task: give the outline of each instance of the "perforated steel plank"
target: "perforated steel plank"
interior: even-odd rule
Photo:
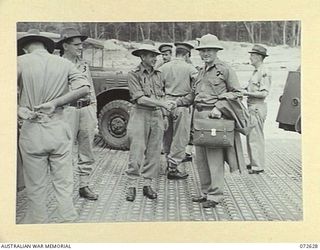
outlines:
[[[196,166],[191,163],[184,163],[183,167],[189,174],[188,179],[176,181],[167,179],[165,173],[165,161],[163,156],[161,160],[162,167],[160,175],[152,182],[152,186],[158,191],[158,197],[155,201],[144,198],[142,192],[143,182],[139,179],[136,200],[130,203],[125,200],[127,184],[127,178],[124,172],[126,168],[128,159],[128,152],[111,150],[104,147],[102,139],[96,139],[96,145],[94,149],[97,163],[91,178],[90,184],[92,189],[99,194],[99,199],[95,201],[89,201],[79,197],[78,190],[78,178],[75,173],[74,203],[79,215],[77,222],[113,222],[130,221],[134,222],[153,221],[274,221],[301,220],[303,211],[302,203],[301,145],[300,141],[288,139],[284,140],[266,140],[266,172],[259,175],[249,175],[244,169],[241,174],[235,173],[231,174],[226,171],[224,201],[214,208],[203,209],[201,204],[192,202],[192,197],[199,194],[199,178]],[[20,191],[17,195],[17,206],[16,221],[20,223],[26,209],[27,203],[25,191]],[[52,187],[49,187],[48,198],[48,206],[50,217],[50,222],[55,222],[54,213],[56,209],[56,202]]]

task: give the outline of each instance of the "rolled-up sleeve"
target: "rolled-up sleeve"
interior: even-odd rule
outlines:
[[[190,65],[189,70],[189,74],[191,75],[189,75],[193,82],[194,81],[195,81],[197,77],[199,72],[198,71],[193,65]]]
[[[88,86],[90,89],[90,85],[89,81],[86,76],[81,73],[71,62],[69,65],[68,81],[70,85],[72,91],[80,88],[84,86]]]
[[[235,71],[230,67],[229,67],[226,69],[227,71],[226,83],[228,91],[235,92],[239,92],[241,89],[239,81]]]
[[[261,73],[261,77],[259,90],[261,91],[265,90],[269,92],[270,91],[271,83],[271,75],[267,69],[263,69]]]
[[[139,78],[136,73],[132,72],[129,72],[128,75],[128,85],[131,98],[132,101],[135,101],[141,97],[145,95],[142,89],[141,85],[139,81]]]

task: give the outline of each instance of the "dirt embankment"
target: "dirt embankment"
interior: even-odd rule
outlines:
[[[265,65],[269,68],[272,75],[272,87],[268,97],[267,96],[268,108],[268,114],[265,126],[265,134],[266,138],[282,137],[299,138],[301,137],[296,133],[284,131],[278,128],[278,124],[276,122],[277,112],[280,104],[279,99],[283,92],[287,77],[289,71],[294,71],[300,66],[301,62],[300,48],[293,48],[286,46],[277,46],[273,47],[263,45],[267,48],[269,56],[265,60]],[[218,53],[220,59],[228,63],[232,66],[237,73],[241,86],[246,86],[247,83],[252,73],[253,69],[250,63],[248,50],[249,52],[254,44],[249,43],[222,41],[224,49]],[[105,46],[105,51],[104,55],[105,67],[111,67],[118,71],[126,72],[138,65],[141,60],[131,54],[132,50],[139,47],[138,43],[132,43],[115,40],[109,40],[104,42]],[[193,50],[191,58],[192,61],[195,66],[202,66],[203,64],[197,50]],[[156,43],[156,47],[160,45],[160,43]]]
[[[106,66],[112,66],[116,67],[118,66],[124,68],[126,67],[130,69],[130,65],[134,67],[139,61],[139,59],[131,55],[132,50],[139,47],[140,43],[130,42],[125,42],[112,39],[104,42],[106,53],[105,52]],[[300,64],[300,48],[292,48],[288,46],[277,46],[273,47],[264,45],[268,50],[269,57],[265,61],[266,65],[272,70],[296,70]],[[222,41],[222,43],[224,50],[220,51],[219,54],[220,59],[225,61],[234,67],[235,71],[242,71],[251,70],[252,68],[249,62],[249,56],[248,52],[252,48],[253,44],[249,43],[238,42]],[[197,66],[201,66],[202,62],[198,52],[199,51],[193,50],[191,58],[194,65]],[[156,43],[156,47],[160,45],[160,43]]]

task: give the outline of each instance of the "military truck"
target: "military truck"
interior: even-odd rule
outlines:
[[[89,63],[97,99],[97,110],[99,129],[99,133],[103,138],[107,146],[114,149],[127,150],[129,146],[126,130],[129,118],[129,114],[131,107],[130,98],[127,81],[127,74],[122,71],[111,68],[104,67],[104,47],[102,42],[94,39],[88,38],[84,43],[83,58]]]
[[[104,44],[99,40],[89,38],[84,41],[82,57],[89,63],[97,99],[97,112],[99,128],[99,132],[108,147],[115,149],[126,150],[128,149],[128,140],[126,131],[131,105],[129,92],[127,82],[127,74],[120,70],[104,67]],[[52,32],[40,32],[41,34],[51,38],[56,42],[60,39],[60,35]],[[17,32],[18,37],[23,35],[27,32]],[[55,49],[54,53],[59,55],[59,51]]]
[[[276,120],[279,124],[279,128],[281,128],[287,131],[292,131],[296,132],[301,133],[301,101],[300,94],[301,96],[300,77],[300,67],[295,71],[289,71],[287,79],[284,89],[283,95],[281,95],[279,99],[280,103],[280,108],[279,106],[278,114]]]

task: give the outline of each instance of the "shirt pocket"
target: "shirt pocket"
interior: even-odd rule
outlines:
[[[220,74],[220,75],[214,77],[211,83],[211,87],[216,95],[218,95],[224,92],[226,92],[226,86],[225,79],[224,75]]]
[[[145,96],[150,97],[152,93],[151,89],[151,85],[150,82],[146,76],[141,76],[141,86],[143,91],[145,95]]]
[[[212,81],[212,85],[216,86],[219,85],[223,84],[224,86],[225,82],[225,78],[223,74],[218,74],[218,75],[214,77]]]
[[[165,95],[164,91],[164,87],[161,81],[160,77],[154,77],[153,79],[152,77],[152,82],[154,89],[153,88],[152,93],[156,95],[158,97],[163,97]]]
[[[257,81],[252,83],[257,89],[260,89],[261,84],[260,81]]]

